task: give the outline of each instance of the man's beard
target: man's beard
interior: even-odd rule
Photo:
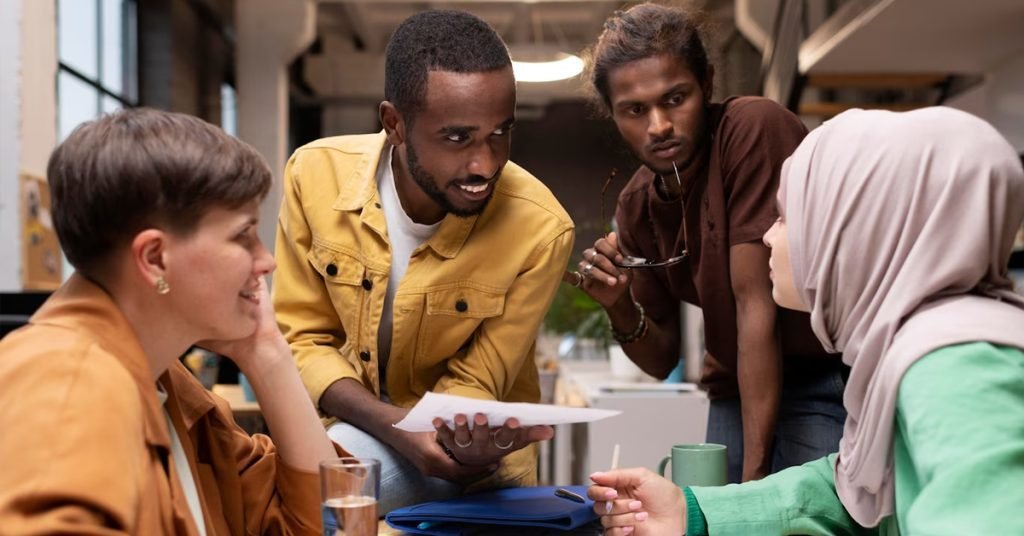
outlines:
[[[684,142],[684,148],[688,150],[682,161],[674,161],[676,168],[670,166],[664,169],[658,169],[653,162],[645,160],[642,156],[642,152],[635,155],[646,167],[663,177],[675,175],[676,171],[681,172],[690,168],[698,159],[701,152],[708,150],[707,143],[710,139],[710,134],[707,130],[708,120],[710,113],[710,106],[706,104],[697,130],[694,139],[688,143]]]
[[[409,171],[414,181],[426,195],[443,209],[447,213],[451,213],[458,217],[468,217],[475,216],[483,212],[493,195],[495,185],[490,186],[491,190],[487,198],[477,206],[467,209],[456,207],[442,190],[438,188],[437,183],[432,175],[420,166],[413,144],[409,141],[407,145],[407,162]],[[482,182],[486,182],[486,178],[472,175],[471,180],[475,178]]]

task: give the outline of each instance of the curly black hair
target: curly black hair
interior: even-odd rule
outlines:
[[[396,29],[387,46],[385,68],[385,98],[393,104],[407,122],[411,122],[416,113],[421,109],[425,95],[427,74],[430,70],[464,73],[490,72],[511,66],[510,56],[504,42],[486,22],[468,12],[449,10],[432,10],[419,13],[408,18]]]
[[[703,12],[667,5],[644,3],[615,13],[606,20],[603,31],[595,44],[585,52],[586,69],[582,77],[588,84],[592,102],[595,108],[606,115],[610,113],[609,75],[614,69],[641,59],[664,54],[673,54],[687,65],[700,84],[704,85],[711,65],[702,37],[708,30],[708,22]]]

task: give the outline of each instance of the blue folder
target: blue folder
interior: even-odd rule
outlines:
[[[554,495],[558,487],[532,487],[499,489],[445,500],[429,502],[397,509],[387,514],[385,518],[388,525],[409,534],[440,536],[459,536],[469,534],[495,534],[499,528],[530,527],[570,531],[593,522],[597,517],[593,510],[593,501],[586,498],[586,486],[562,487],[584,498],[583,503]]]

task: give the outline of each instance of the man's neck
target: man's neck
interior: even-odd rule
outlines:
[[[429,197],[416,182],[408,168],[404,152],[396,150],[392,152],[391,167],[395,182],[396,191],[403,210],[415,224],[432,225],[442,220],[447,213]]]

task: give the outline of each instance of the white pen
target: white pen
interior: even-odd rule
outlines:
[[[610,471],[614,471],[618,468],[620,452],[620,444],[615,444],[613,450],[612,459],[611,464]],[[610,514],[613,508],[613,501],[606,501],[606,514]]]

